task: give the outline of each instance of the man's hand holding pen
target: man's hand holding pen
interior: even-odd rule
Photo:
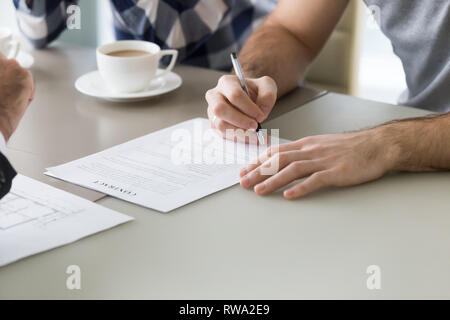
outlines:
[[[258,141],[261,145],[267,143],[267,138],[258,130],[261,129],[260,123],[266,119],[270,113],[274,105],[277,98],[277,86],[274,80],[267,76],[255,79],[246,79],[244,75],[236,55],[232,53],[231,58],[236,75],[229,75],[223,76],[219,79],[218,84],[215,88],[207,91],[205,96],[208,103],[208,108],[207,112],[213,129],[217,129],[224,138],[242,141],[247,141],[248,135],[237,129],[257,131]],[[230,136],[229,132],[236,132]]]

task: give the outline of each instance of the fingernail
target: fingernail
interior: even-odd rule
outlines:
[[[241,179],[240,183],[242,187],[247,188],[249,184],[249,180],[245,177]]]
[[[260,123],[264,121],[265,116],[266,115],[262,114],[257,117],[257,121]]]
[[[242,177],[246,175],[248,171],[246,170],[248,169],[244,168],[242,169],[241,169],[240,173],[240,177]]]
[[[254,121],[252,121],[248,123],[248,128],[250,129],[254,129],[255,131],[258,127],[258,124]]]
[[[260,183],[262,184],[259,184],[254,187],[254,191],[257,193],[259,193],[263,192],[266,188],[265,184],[264,183]]]
[[[293,191],[289,189],[284,191],[284,196],[288,198],[292,196],[293,195]]]

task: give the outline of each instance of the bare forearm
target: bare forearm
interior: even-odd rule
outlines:
[[[245,73],[247,77],[257,78],[263,76],[270,76],[276,81],[278,88],[278,96],[281,96],[298,86],[303,78],[307,67],[314,57],[310,50],[285,28],[268,20],[248,39],[240,54],[240,59]]]
[[[270,76],[277,82],[279,97],[299,85],[303,79],[308,65],[319,53],[334,29],[347,6],[349,0],[295,0],[279,0],[276,8],[268,17],[264,24],[249,38],[242,51],[240,56],[244,69],[248,76],[253,77]]]
[[[444,115],[394,121],[377,128],[386,142],[387,151],[392,155],[392,170],[405,171],[425,171],[446,170],[450,170],[450,112]]]

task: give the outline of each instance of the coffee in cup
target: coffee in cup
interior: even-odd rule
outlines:
[[[171,71],[175,65],[178,54],[177,50],[161,50],[157,44],[151,42],[136,40],[122,40],[100,46],[96,51],[98,69],[101,76],[111,91],[122,93],[129,93],[142,91],[148,88],[151,81]],[[161,73],[156,74],[161,58],[167,55],[171,55],[171,60],[167,68]]]
[[[145,55],[150,54],[150,53],[146,51],[136,50],[122,50],[118,51],[114,51],[107,54],[107,55],[111,56],[122,57],[133,57]]]

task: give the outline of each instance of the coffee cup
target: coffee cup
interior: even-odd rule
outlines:
[[[13,39],[13,35],[12,31],[8,28],[0,28],[0,52],[8,59],[12,59],[16,57],[19,51],[20,47],[20,43],[16,40]]]
[[[142,91],[148,88],[152,80],[156,78],[164,75],[172,70],[176,62],[178,54],[177,50],[161,50],[157,44],[151,42],[136,40],[122,40],[106,44],[98,47],[96,52],[97,64],[100,74],[108,87],[112,92],[125,93],[130,93]],[[163,56],[171,56],[171,60],[168,66],[161,72],[157,72],[160,61]]]

